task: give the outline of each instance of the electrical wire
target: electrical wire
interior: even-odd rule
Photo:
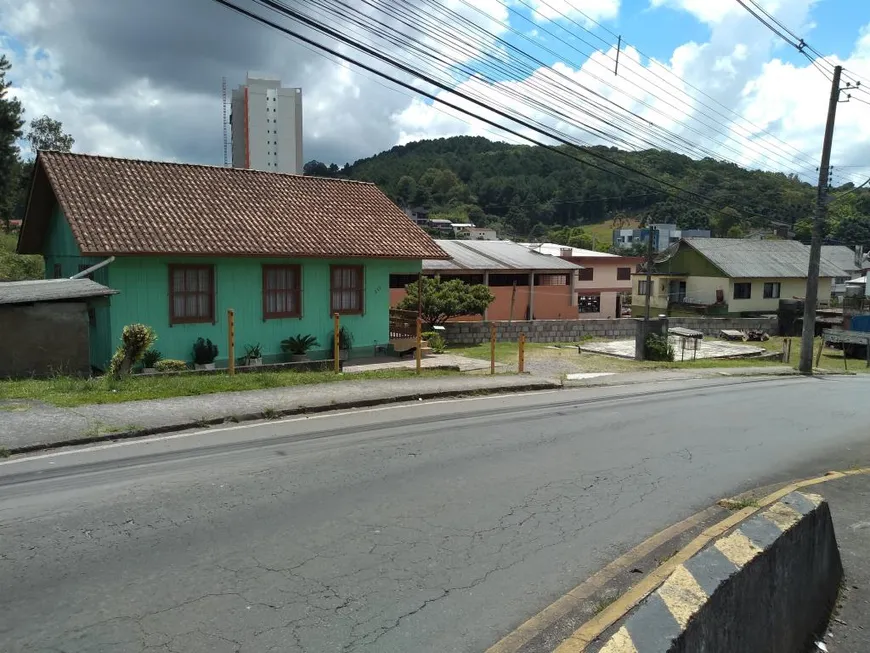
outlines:
[[[614,38],[619,38],[624,46],[632,48],[640,55],[648,60],[651,64],[648,70],[655,76],[687,96],[697,101],[697,99],[681,88],[666,80],[662,76],[655,73],[653,66],[660,68],[671,77],[676,79],[713,103],[724,109],[729,115],[734,117],[734,122],[729,119],[721,112],[709,104],[699,101],[700,105],[712,111],[722,118],[728,119],[732,126],[743,130],[750,136],[763,134],[778,142],[783,146],[795,152],[796,157],[803,157],[805,161],[810,161],[810,155],[799,150],[791,144],[783,140],[771,132],[759,126],[722,103],[702,89],[681,78],[669,68],[660,62],[654,57],[646,53],[603,24],[597,21],[579,8],[570,0],[563,0],[570,10],[582,16],[587,21],[604,31]],[[542,4],[551,9],[555,14],[596,38],[610,48],[614,47],[611,43],[589,30],[585,26],[547,4],[547,0],[537,0]],[[745,128],[739,121],[746,123],[753,129]],[[510,0],[499,0],[508,7]],[[863,78],[852,73],[853,77]],[[869,85],[870,80],[863,80]]]
[[[219,4],[329,53],[344,60],[426,97],[528,141],[538,146],[579,162],[587,166],[654,190],[659,190],[647,182],[630,179],[614,170],[575,155],[563,149],[538,140],[514,129],[478,115],[449,101],[414,86],[293,30],[287,28],[225,0],[213,0]],[[575,149],[590,157],[657,183],[683,194],[686,200],[704,207],[713,212],[724,214],[722,210],[710,207],[711,199],[640,170],[635,169],[621,162],[609,159],[596,151],[575,144],[514,118],[497,108],[485,107],[482,103],[454,90],[453,94],[484,108],[500,116]],[[270,0],[261,0],[261,4],[273,5],[277,13],[292,18],[310,28],[408,74],[416,76],[431,85],[449,91],[442,83],[392,60],[387,56],[352,40],[326,25],[321,25],[294,10],[282,7]],[[764,217],[750,212],[748,217]]]

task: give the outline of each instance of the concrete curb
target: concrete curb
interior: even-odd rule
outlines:
[[[334,411],[423,400],[504,394],[538,391],[561,390],[564,385],[553,381],[539,380],[523,384],[485,387],[473,389],[445,390],[402,394],[386,398],[360,399],[342,402],[276,409],[268,414],[257,412],[216,418],[187,421],[156,427],[137,429],[89,437],[85,437],[55,442],[42,443],[7,449],[7,455],[15,455],[83,445],[157,435],[230,423],[244,422]]]
[[[824,628],[836,600],[843,572],[829,507],[819,495],[791,492],[678,566],[655,592],[647,597],[599,650],[603,653],[687,653],[699,651],[764,651],[772,653],[790,653],[808,649],[816,635]]]

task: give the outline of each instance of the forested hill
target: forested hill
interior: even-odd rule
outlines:
[[[673,222],[684,228],[712,228],[716,235],[739,236],[755,229],[770,227],[772,223],[797,224],[798,235],[806,231],[815,196],[814,187],[786,174],[746,170],[732,164],[706,159],[698,161],[682,155],[656,149],[632,153],[604,147],[594,149],[606,157],[712,200],[707,205],[695,203],[673,190],[652,190],[658,185],[590,156],[594,164],[614,170],[618,175],[593,168],[545,148],[494,142],[481,137],[456,137],[444,139],[426,140],[397,147],[340,169],[313,162],[306,165],[306,173],[347,177],[375,182],[400,205],[429,208],[436,216],[496,227],[503,236],[542,239],[559,227],[578,227],[606,222],[611,227],[638,221]],[[861,214],[870,215],[870,194],[856,193],[852,195],[867,205]]]

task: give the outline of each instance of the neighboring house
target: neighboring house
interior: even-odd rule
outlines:
[[[602,318],[619,318],[630,309],[630,297],[632,289],[631,276],[643,259],[642,257],[625,257],[597,251],[563,246],[553,243],[523,243],[523,245],[539,253],[559,257],[581,266],[576,287],[578,312],[581,319]]]
[[[650,230],[652,230],[653,248],[656,252],[664,251],[670,246],[678,242],[682,238],[711,238],[711,231],[700,229],[678,229],[675,224],[652,224],[645,228],[629,229],[613,229],[612,245],[617,248],[627,248],[639,243],[644,244],[649,242]]]
[[[480,241],[436,240],[437,244],[450,256],[450,260],[423,260],[423,273],[430,277],[439,276],[443,279],[459,278],[467,283],[487,285],[495,298],[484,315],[465,318],[480,320],[572,319],[577,317],[576,292],[576,276],[581,267],[563,259],[534,252],[519,244],[508,241]],[[417,276],[397,273],[390,276],[390,302],[393,307],[406,295],[406,285],[416,282]]]
[[[402,211],[417,224],[421,226],[425,226],[429,218],[429,213],[424,207],[406,207]]]
[[[0,332],[6,336],[0,340],[0,378],[13,377],[47,376],[60,373],[90,375],[90,336],[96,311],[108,305],[108,297],[118,292],[86,278],[76,279],[36,280],[0,283]]]
[[[678,245],[655,262],[653,269],[650,302],[652,314],[684,310],[709,314],[746,314],[773,313],[778,310],[780,299],[802,299],[805,295],[810,247],[796,241],[691,238],[680,241]],[[820,267],[818,302],[830,302],[832,280],[843,272],[823,258]],[[633,294],[632,315],[643,316],[647,290],[646,273],[632,274]]]
[[[280,341],[296,334],[313,334],[319,341],[320,356],[326,356],[335,311],[351,332],[359,354],[389,342],[389,273],[418,274],[423,260],[448,256],[373,184],[239,169],[133,160],[53,152],[38,153],[27,212],[19,238],[18,253],[44,255],[47,276],[69,276],[90,265],[115,256],[115,260],[94,273],[94,279],[121,292],[108,308],[96,309],[91,342],[92,366],[103,370],[126,324],[141,322],[152,326],[159,337],[155,347],[167,358],[190,360],[193,342],[199,337],[210,338],[219,348],[218,364],[227,363],[227,309],[234,309],[236,350],[241,357],[246,343],[260,343],[267,362],[283,361]]]
[[[841,275],[837,276],[833,281],[832,294],[841,298],[846,294],[846,283],[851,280],[862,276],[865,264],[863,252],[863,248],[852,249],[841,245],[823,245],[821,251],[821,257],[842,271]]]
[[[463,223],[453,223],[452,225],[455,238],[465,240],[486,240],[493,241],[498,240],[497,232],[493,229],[481,227],[477,227],[473,224]]]

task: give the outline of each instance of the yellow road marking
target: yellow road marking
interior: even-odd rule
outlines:
[[[513,631],[488,649],[485,653],[511,653],[518,650],[548,627],[579,607],[617,575],[637,562],[664,544],[710,517],[717,511],[715,505],[661,531],[609,564]]]
[[[638,653],[637,649],[634,644],[626,628],[622,627],[607,643],[601,650],[600,653]]]
[[[667,561],[642,579],[614,602],[579,628],[556,649],[555,653],[581,653],[593,641],[666,580],[675,569],[706,546],[712,540],[720,536],[745,519],[799,489],[850,476],[870,473],[870,466],[846,471],[830,472],[824,476],[790,483],[759,500],[755,506],[744,508],[707,529]],[[514,653],[540,633],[589,599],[595,591],[602,587],[624,569],[665,543],[702,521],[717,509],[713,506],[658,533],[602,569],[489,648],[485,653]]]
[[[801,514],[792,508],[781,502],[777,502],[770,507],[764,514],[766,519],[775,524],[781,531],[786,532],[801,519]]]
[[[760,553],[761,549],[751,542],[743,533],[738,530],[724,538],[717,541],[714,545],[722,554],[736,566],[740,568],[750,561]]]
[[[707,600],[708,596],[685,566],[681,565],[676,568],[672,574],[659,589],[657,593],[662,598],[670,612],[681,628],[685,628],[689,620],[695,613]]]

